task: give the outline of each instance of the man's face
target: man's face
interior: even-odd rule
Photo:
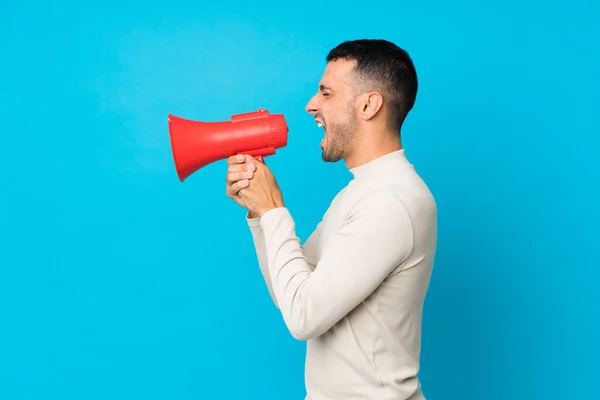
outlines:
[[[323,160],[327,162],[336,162],[346,157],[350,143],[355,133],[356,127],[354,98],[352,88],[352,70],[355,62],[345,61],[328,62],[320,83],[318,92],[307,104],[306,111],[315,117],[315,121],[324,128],[324,136],[321,144]]]

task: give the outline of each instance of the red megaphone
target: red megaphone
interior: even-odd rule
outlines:
[[[185,119],[169,114],[168,121],[172,152],[178,177],[181,182],[199,169],[213,162],[238,154],[250,154],[263,162],[263,157],[275,154],[275,149],[286,146],[288,129],[287,124],[282,114],[276,114],[270,115],[268,111],[261,108],[254,112],[232,115],[230,121],[216,122],[200,122]]]

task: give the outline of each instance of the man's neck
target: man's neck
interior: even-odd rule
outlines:
[[[389,133],[384,133],[376,136],[374,136],[381,139],[376,139],[370,138],[362,141],[358,140],[353,142],[345,159],[345,164],[348,169],[355,168],[365,164],[385,155],[402,149],[402,143],[399,134]]]

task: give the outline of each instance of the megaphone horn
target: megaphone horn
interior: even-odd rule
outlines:
[[[288,127],[283,114],[269,114],[268,110],[259,107],[258,111],[232,115],[230,121],[214,122],[203,122],[186,119],[170,114],[168,116],[168,124],[173,157],[178,178],[182,182],[196,171],[213,162],[238,154],[250,154],[263,163],[263,157],[274,155],[277,149],[287,145]]]

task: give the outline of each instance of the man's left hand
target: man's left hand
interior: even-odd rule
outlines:
[[[246,155],[246,162],[250,161],[257,166],[252,179],[246,180],[238,181],[239,195],[245,203],[252,217],[260,217],[269,210],[280,207],[284,207],[283,197],[278,184],[271,170],[265,164],[260,162],[250,155]]]

